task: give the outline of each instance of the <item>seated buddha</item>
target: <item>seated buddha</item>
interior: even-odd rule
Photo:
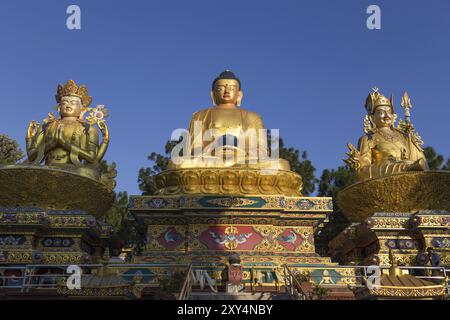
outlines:
[[[269,157],[269,150],[267,140],[267,131],[264,127],[261,117],[256,113],[240,107],[243,96],[241,82],[232,71],[226,70],[219,75],[212,83],[211,95],[213,102],[213,106],[194,113],[190,121],[187,153],[188,157],[182,157],[175,162],[173,156],[168,169],[180,168],[217,167],[243,167],[267,169],[279,169],[290,170],[288,161],[281,159],[274,159]]]
[[[29,125],[26,137],[26,146],[29,163],[36,164],[44,163],[49,166],[78,171],[94,178],[98,178],[98,164],[106,152],[109,142],[109,135],[106,123],[103,119],[106,115],[106,109],[102,106],[97,106],[86,120],[84,116],[88,110],[93,98],[88,93],[86,86],[78,86],[73,80],[69,80],[65,85],[58,85],[56,99],[59,118],[50,113],[48,118],[44,120],[43,124],[33,121]],[[99,144],[99,132],[95,125],[96,123],[102,134],[102,140]]]
[[[344,161],[357,172],[358,180],[364,180],[381,177],[405,171],[422,171],[427,169],[427,163],[421,146],[423,143],[418,135],[413,129],[412,125],[409,121],[409,108],[405,105],[407,112],[406,122],[401,121],[398,127],[395,126],[396,115],[393,106],[393,99],[388,99],[375,88],[373,92],[368,95],[365,106],[367,113],[365,124],[365,130],[366,134],[359,139],[357,150],[352,144],[348,144],[350,151],[346,154],[350,157]],[[404,98],[409,99],[406,92]]]

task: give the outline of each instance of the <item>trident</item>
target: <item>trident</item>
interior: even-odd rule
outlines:
[[[412,106],[408,93],[406,91],[403,93],[401,105],[404,108],[405,112],[405,119],[406,123],[410,123],[410,109]]]

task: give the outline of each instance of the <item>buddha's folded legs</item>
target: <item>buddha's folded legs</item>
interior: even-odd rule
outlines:
[[[401,162],[385,163],[363,167],[358,173],[358,178],[360,181],[369,179],[378,178],[390,175],[397,173],[408,171],[422,171],[426,170],[426,162],[424,159],[420,159],[412,163],[408,162]]]

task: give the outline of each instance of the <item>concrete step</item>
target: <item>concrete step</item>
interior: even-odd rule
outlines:
[[[249,293],[251,292],[239,293],[230,293],[220,292],[216,293],[210,292],[194,292],[189,295],[189,300],[292,300],[291,295],[284,293],[261,292]]]

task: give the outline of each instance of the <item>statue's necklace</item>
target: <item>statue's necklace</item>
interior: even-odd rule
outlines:
[[[384,133],[382,130],[378,130],[378,131],[382,137],[386,140],[390,141],[391,142],[395,142],[397,140],[398,136],[394,134],[392,135]]]

